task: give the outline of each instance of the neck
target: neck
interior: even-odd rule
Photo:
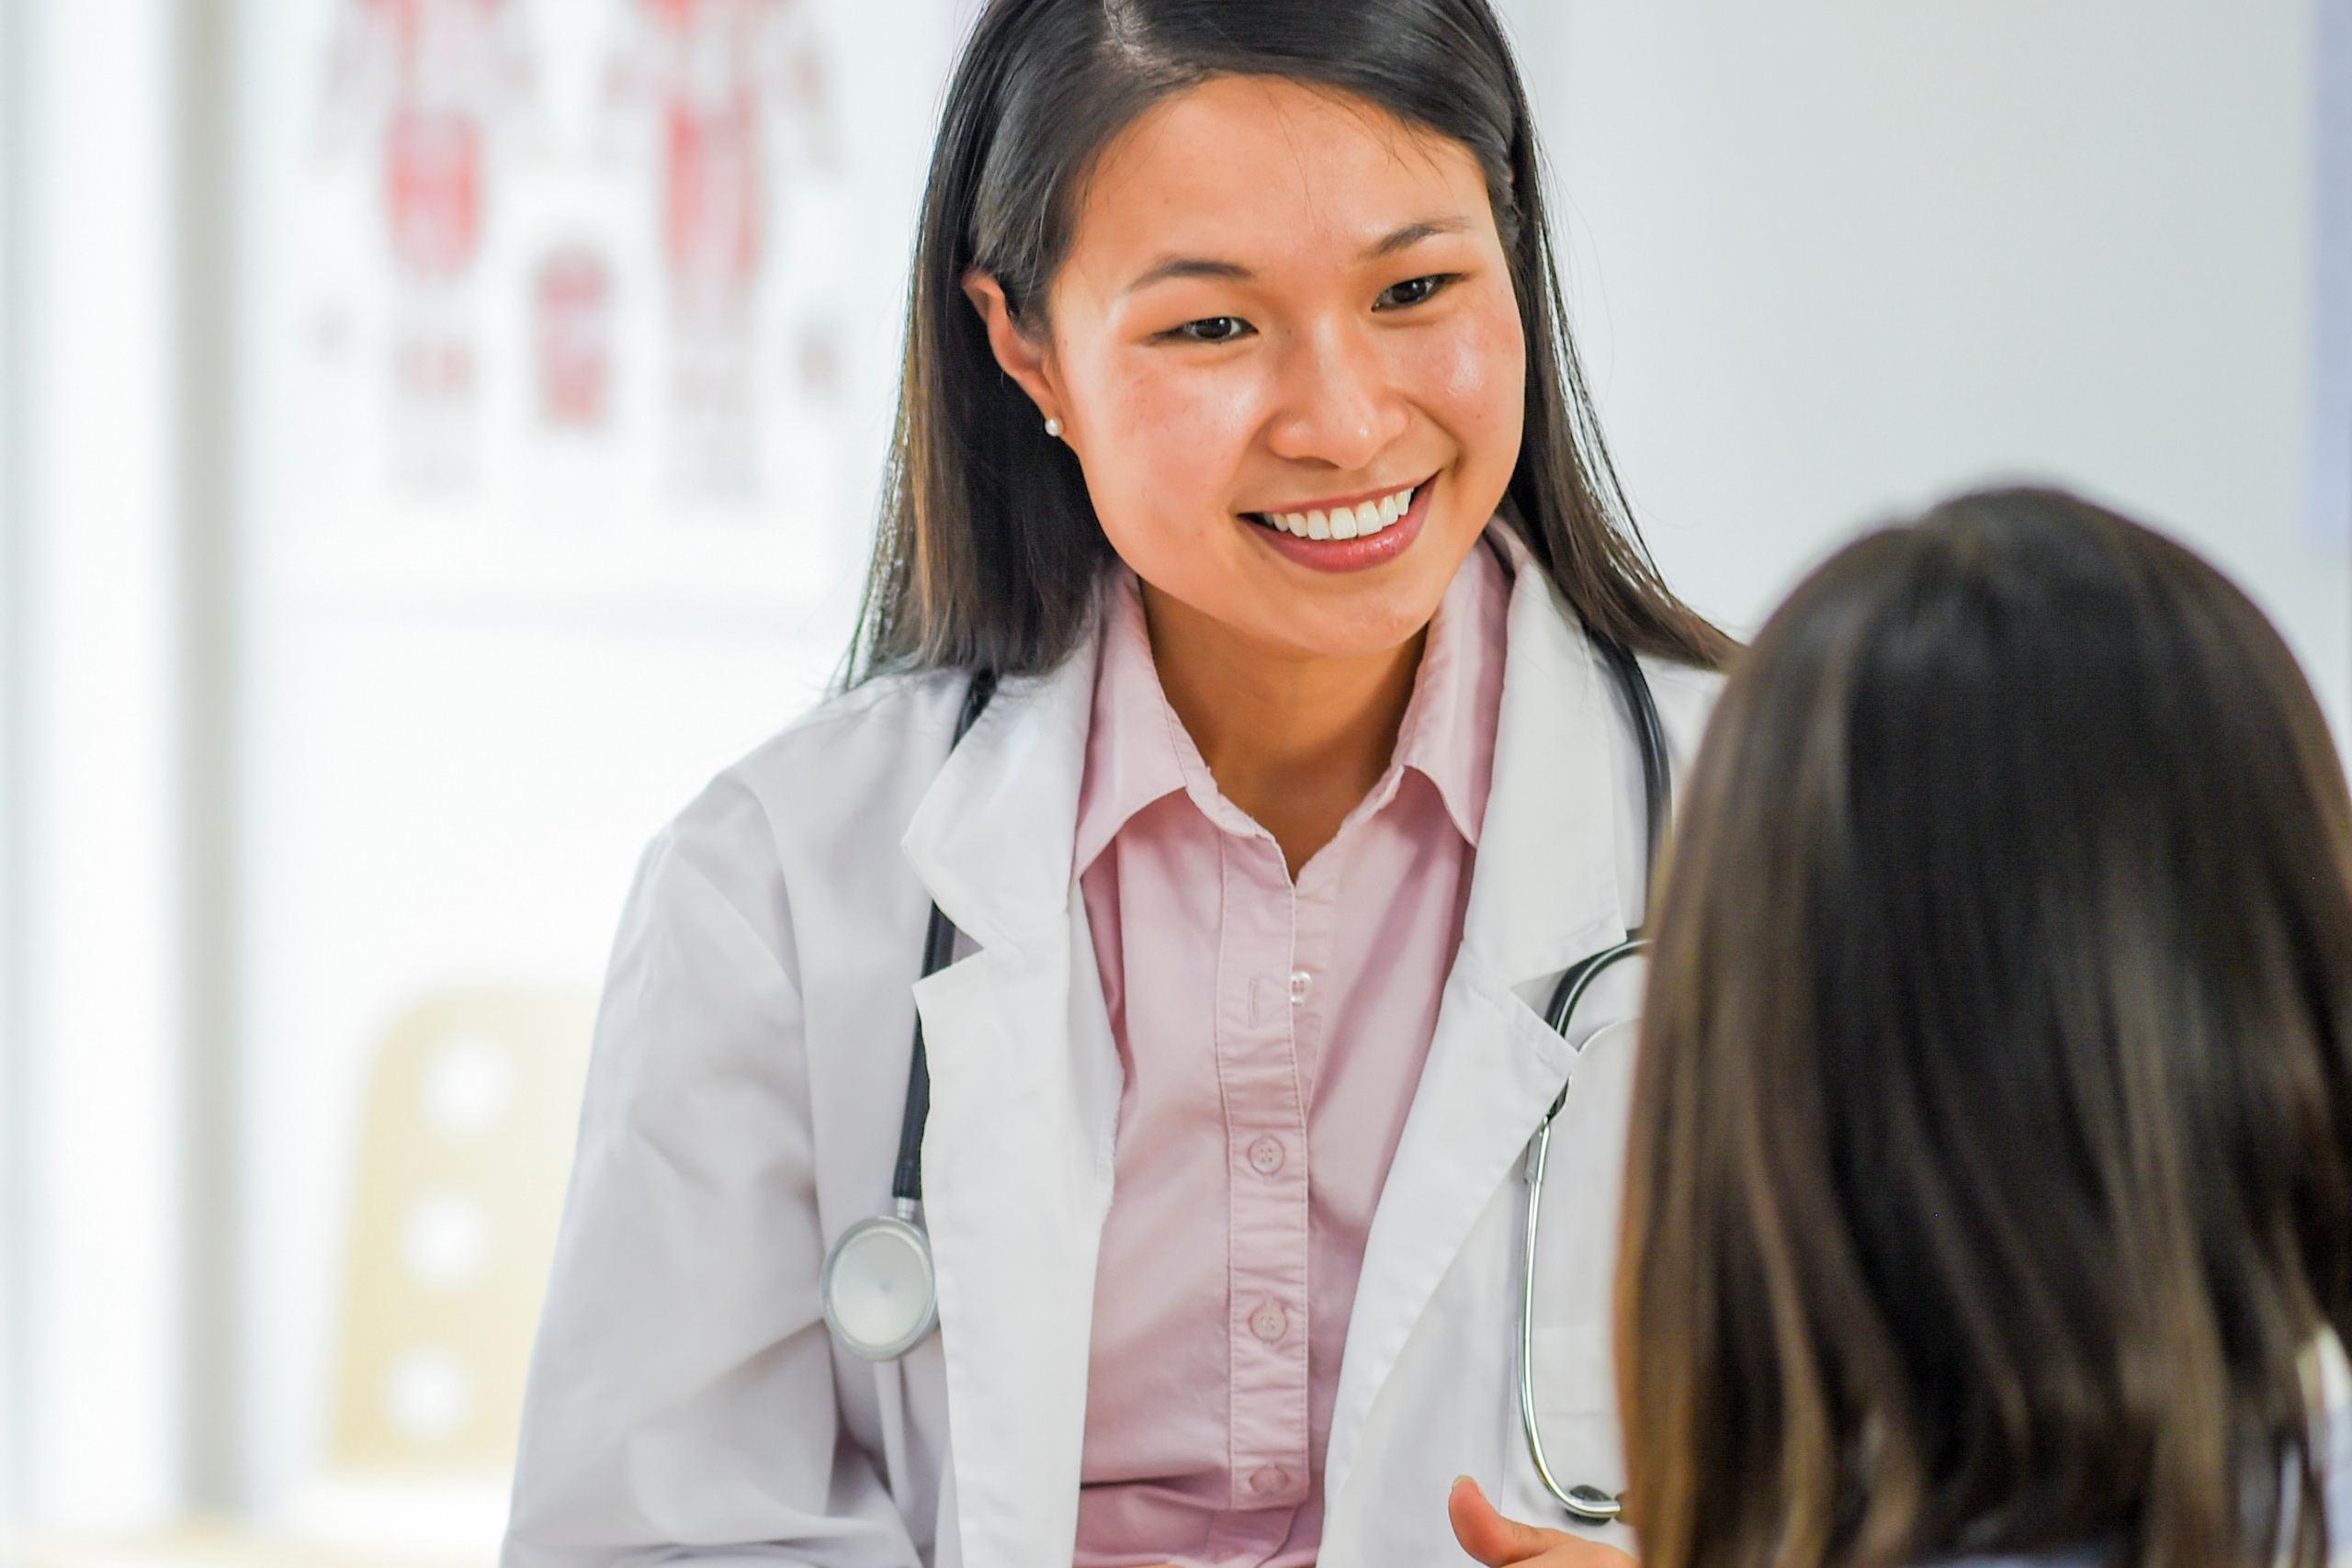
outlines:
[[[1153,657],[1165,695],[1204,758],[1221,793],[1275,837],[1294,879],[1375,784],[1390,761],[1426,640],[1426,626],[1396,648],[1363,656],[1327,656],[1261,645],[1145,583],[1141,592]]]

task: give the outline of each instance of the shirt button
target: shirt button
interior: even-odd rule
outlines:
[[[1250,1322],[1253,1333],[1263,1341],[1272,1342],[1281,1338],[1287,1327],[1286,1314],[1280,1305],[1270,1302],[1261,1305],[1252,1313]]]
[[[1270,1134],[1257,1140],[1250,1146],[1248,1156],[1252,1168],[1261,1175],[1272,1176],[1280,1170],[1284,1163],[1285,1152],[1283,1144]]]
[[[1293,972],[1289,977],[1290,998],[1294,1005],[1301,1003],[1306,999],[1312,984],[1312,976],[1307,970],[1300,969]]]
[[[1257,1469],[1250,1477],[1250,1485],[1259,1495],[1272,1495],[1283,1489],[1289,1480],[1286,1471],[1280,1466],[1267,1465]]]

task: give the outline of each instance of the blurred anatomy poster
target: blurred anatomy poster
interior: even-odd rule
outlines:
[[[292,513],[314,533],[296,551],[333,575],[382,582],[632,594],[796,598],[839,572],[850,533],[842,471],[843,105],[830,32],[813,0],[311,0],[308,149],[288,198],[288,331],[276,468]]]

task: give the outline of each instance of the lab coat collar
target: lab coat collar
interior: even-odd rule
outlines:
[[[1618,872],[1623,735],[1604,671],[1578,620],[1513,536],[1496,529],[1515,562],[1502,704],[1482,851],[1476,863],[1460,951],[1442,1000],[1430,1054],[1370,1232],[1345,1348],[1326,1465],[1327,1497],[1340,1510],[1374,1402],[1443,1275],[1575,1066],[1575,1054],[1535,1011],[1559,972],[1627,934]]]
[[[1073,897],[1072,848],[1095,661],[1092,637],[1057,672],[1005,682],[946,763],[916,811],[902,844],[929,894],[979,950],[915,986],[932,1076],[932,1107],[923,1144],[925,1214],[936,1267],[961,1561],[970,1568],[999,1568],[1069,1560],[1074,1547],[1096,1258],[1110,1192],[1120,1072],[1081,901]]]
[[[1624,802],[1617,784],[1620,750],[1629,745],[1608,674],[1579,618],[1510,529],[1498,523],[1488,533],[1507,549],[1513,566],[1503,694],[1485,818],[1489,840],[1519,858],[1500,864],[1481,856],[1466,911],[1462,953],[1508,986],[1521,987],[1563,971],[1579,958],[1626,936],[1618,854]]]
[[[1005,679],[964,740],[955,748],[912,818],[901,845],[925,887],[958,929],[984,949],[1003,946],[1067,915],[1070,900],[1075,827],[1097,660],[1096,637],[1090,632],[1062,666],[1046,675]]]

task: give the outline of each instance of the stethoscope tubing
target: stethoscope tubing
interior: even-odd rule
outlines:
[[[1577,1520],[1596,1525],[1615,1522],[1623,1514],[1623,1499],[1588,1483],[1564,1486],[1551,1469],[1536,1415],[1533,1379],[1532,1332],[1544,1179],[1553,1127],[1570,1090],[1565,1084],[1531,1137],[1521,1169],[1529,1191],[1522,1252],[1522,1284],[1518,1344],[1518,1396],[1525,1441],[1538,1479],[1552,1497]],[[1625,699],[1642,767],[1646,861],[1651,886],[1645,887],[1645,900],[1651,896],[1670,808],[1670,770],[1662,719],[1645,676],[1632,650],[1596,634],[1593,639]],[[1545,1023],[1564,1038],[1570,1032],[1578,1006],[1601,973],[1648,947],[1645,932],[1636,928],[1616,944],[1581,961],[1563,977],[1545,1010]]]
[[[848,1228],[828,1251],[819,1282],[821,1312],[838,1341],[860,1358],[876,1362],[899,1359],[930,1335],[937,1321],[936,1269],[922,1214],[922,1145],[930,1107],[930,1080],[922,1026],[919,1010],[913,1029],[908,1082],[891,1189],[893,1211],[888,1216],[874,1216]],[[877,1241],[901,1246],[917,1263],[922,1280],[922,1300],[901,1331],[877,1341],[855,1333],[840,1306],[845,1257]],[[935,901],[929,911],[921,976],[927,978],[946,967],[952,957],[956,928]],[[978,720],[995,691],[998,677],[984,670],[972,677],[951,739],[950,754]]]
[[[1550,1106],[1529,1144],[1521,1174],[1528,1190],[1522,1254],[1522,1286],[1518,1340],[1518,1396],[1525,1440],[1538,1478],[1555,1501],[1578,1519],[1596,1524],[1612,1522],[1622,1514],[1622,1502],[1602,1489],[1583,1483],[1564,1487],[1552,1471],[1536,1416],[1533,1380],[1532,1328],[1535,1314],[1535,1281],[1544,1175],[1553,1127],[1568,1092],[1565,1087]],[[1637,934],[1581,962],[1563,982],[1546,1022],[1565,1035],[1586,992],[1604,971],[1648,948],[1648,939]]]

